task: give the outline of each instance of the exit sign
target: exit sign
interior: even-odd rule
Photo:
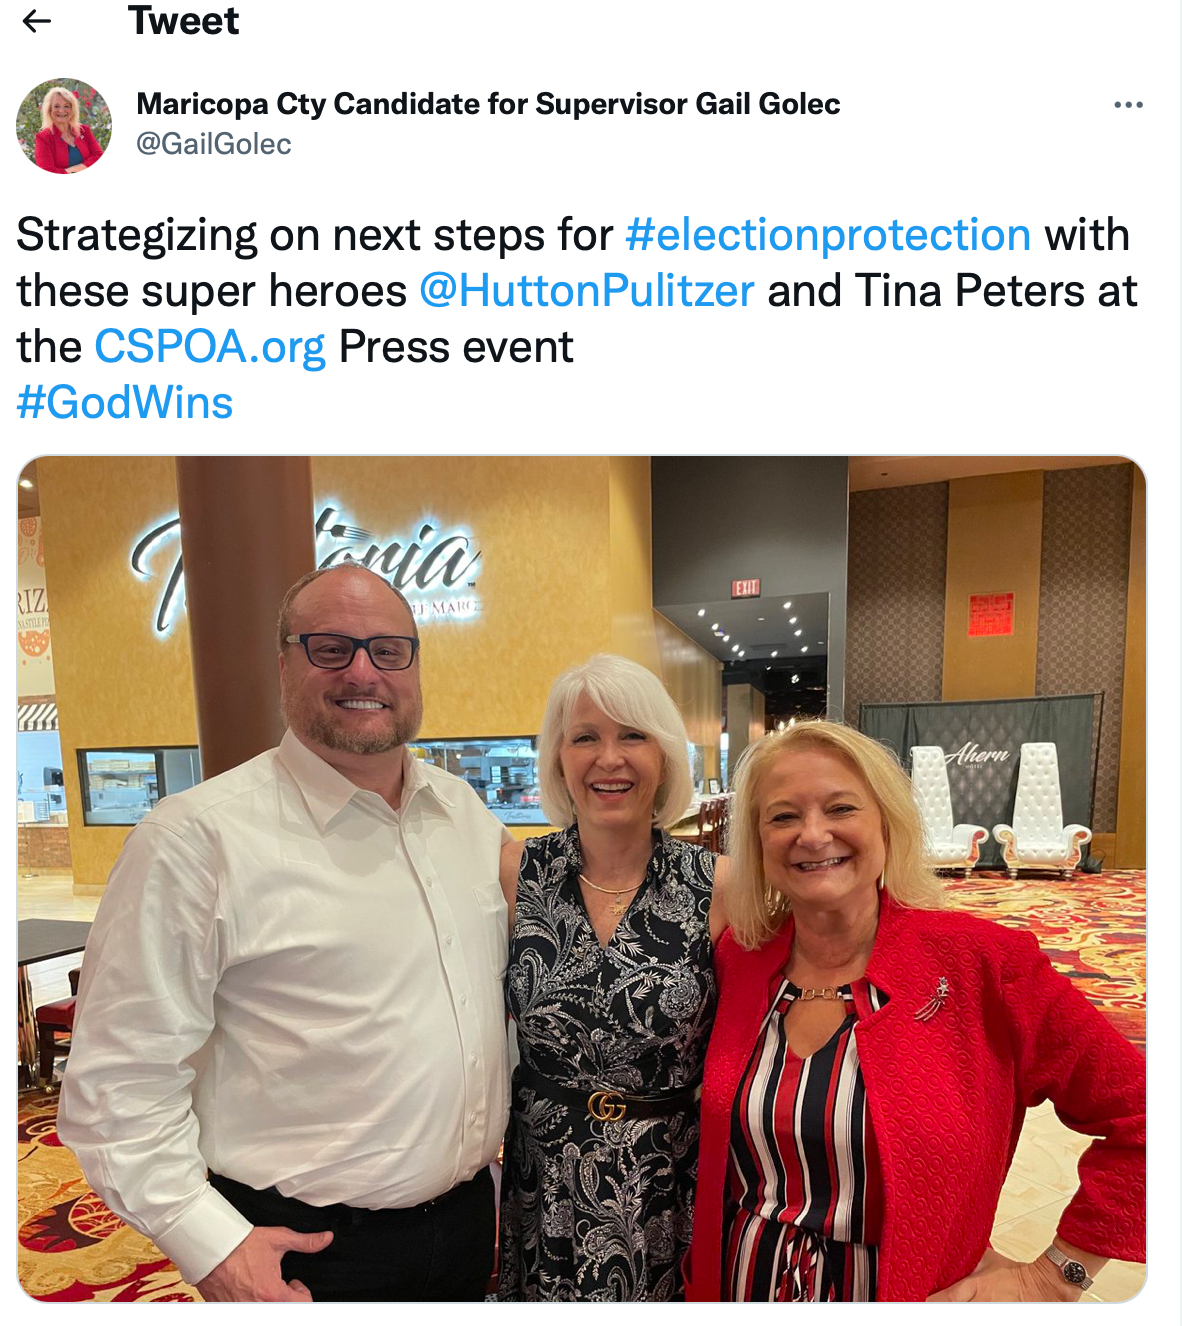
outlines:
[[[745,579],[743,580],[733,580],[731,586],[731,599],[748,598],[756,598],[760,596],[760,579]]]

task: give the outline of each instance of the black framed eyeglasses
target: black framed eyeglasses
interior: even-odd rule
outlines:
[[[315,667],[330,670],[342,670],[349,667],[359,649],[365,650],[375,669],[391,671],[408,669],[415,660],[420,641],[414,637],[385,635],[366,638],[358,638],[332,633],[302,633],[289,635],[285,639],[286,644],[302,644],[309,661]]]

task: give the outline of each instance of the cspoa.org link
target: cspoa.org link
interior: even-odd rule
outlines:
[[[324,332],[306,337],[268,337],[255,353],[248,353],[234,328],[216,333],[202,326],[185,332],[172,328],[133,328],[127,331],[108,327],[96,334],[96,355],[104,364],[164,362],[175,357],[196,365],[232,363],[241,364],[297,364],[309,373],[325,369]],[[35,420],[44,415],[57,420],[136,419],[224,419],[232,416],[232,395],[223,392],[187,391],[182,383],[149,384],[125,383],[114,392],[83,392],[70,383],[26,384],[17,391],[18,417]]]
[[[183,155],[289,155],[292,150],[291,140],[285,137],[276,139],[254,133],[248,136],[237,136],[231,131],[207,131],[193,136],[183,136],[175,131],[160,132],[149,130],[140,132],[135,141],[140,154],[151,156],[161,153],[168,156]]]

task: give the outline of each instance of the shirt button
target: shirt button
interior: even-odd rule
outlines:
[[[466,994],[461,994],[460,999],[460,1003],[465,1006],[467,1005],[468,1001]]]
[[[470,1063],[472,1066],[476,1066],[478,1061],[477,1056],[474,1054],[470,1056]]]
[[[427,887],[433,887],[434,882],[433,878],[429,877],[425,881]]]
[[[444,936],[445,944],[450,947],[453,943],[453,937],[449,934]]]
[[[473,1112],[469,1117],[469,1123],[474,1125],[477,1119],[477,1115]]]

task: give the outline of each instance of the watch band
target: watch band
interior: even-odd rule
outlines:
[[[1058,1267],[1063,1277],[1068,1283],[1082,1291],[1089,1289],[1093,1285],[1093,1280],[1088,1274],[1085,1267],[1079,1262],[1070,1258],[1052,1244],[1043,1254]]]

